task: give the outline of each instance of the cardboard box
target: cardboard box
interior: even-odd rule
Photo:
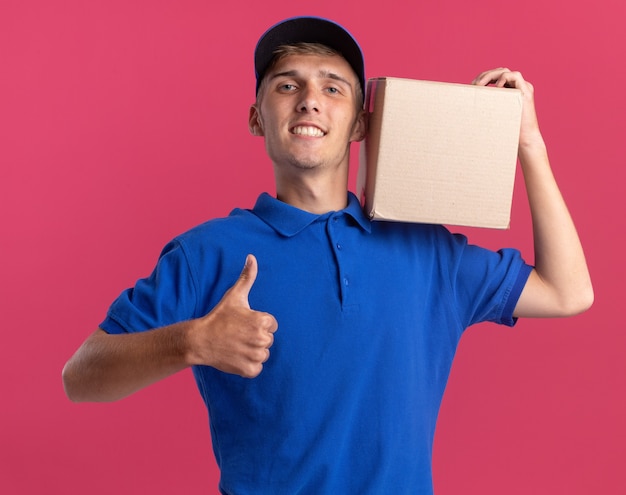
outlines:
[[[367,80],[366,107],[370,115],[368,136],[361,145],[357,189],[366,213],[372,219],[508,229],[516,165],[522,105],[521,91],[514,89],[489,87],[385,77]]]

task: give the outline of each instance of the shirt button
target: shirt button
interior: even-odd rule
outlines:
[[[342,245],[338,243],[337,244],[336,246],[338,250],[341,250],[342,249]]]
[[[347,278],[344,278],[344,285],[347,286],[349,285],[349,282]]]

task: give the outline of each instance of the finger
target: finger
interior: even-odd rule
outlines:
[[[257,261],[254,255],[250,254],[246,258],[245,265],[236,283],[232,287],[230,291],[232,297],[233,297],[241,304],[250,309],[248,298],[251,289],[255,282],[258,272],[258,266]]]
[[[274,333],[276,332],[277,326],[274,318],[270,315],[266,313],[253,312],[258,318],[255,323],[254,327],[250,328],[246,342],[247,345],[252,348],[268,348],[272,346],[274,341]]]
[[[263,360],[262,361],[263,364],[267,362],[269,360],[270,354],[269,348],[267,349],[266,350],[266,354]]]
[[[478,75],[472,82],[472,84],[477,85],[486,86],[490,84],[496,84],[503,74],[509,72],[509,69],[505,67],[498,68],[486,71]]]
[[[268,332],[272,334],[276,332],[278,328],[278,323],[274,316],[268,313],[264,314],[263,328]]]
[[[264,343],[264,347],[268,349],[272,347],[274,343],[275,338],[274,335],[275,330],[266,331]]]
[[[521,81],[521,73],[514,71],[508,71],[502,73],[499,78],[495,82],[495,87],[507,87],[511,88],[513,87],[517,87]]]

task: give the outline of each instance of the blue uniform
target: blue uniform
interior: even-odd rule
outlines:
[[[353,194],[346,209],[321,215],[304,212],[262,193],[253,210],[236,209],[227,218],[211,220],[174,239],[166,246],[152,275],[119,295],[101,326],[108,333],[136,332],[206,315],[237,280],[248,252],[256,255],[260,270],[249,297],[251,308],[273,314],[279,323],[270,357],[258,378],[246,379],[203,366],[194,367],[194,375],[209,412],[213,447],[221,472],[220,489],[223,494],[432,494],[431,458],[436,419],[457,345],[465,327],[484,320],[513,326],[513,310],[532,267],[524,263],[518,251],[507,249],[495,252],[468,244],[464,236],[454,235],[441,226],[368,221]]]

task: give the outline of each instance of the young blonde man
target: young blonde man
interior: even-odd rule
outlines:
[[[459,339],[466,327],[484,320],[512,326],[519,317],[567,316],[586,310],[594,298],[581,244],[551,172],[534,109],[533,88],[519,73],[502,68],[481,73],[473,83],[516,87],[522,91],[524,102],[519,151],[534,227],[535,267],[528,266],[514,248],[494,252],[470,245],[465,237],[452,234],[440,226],[368,221],[348,187],[349,143],[363,139],[367,130],[363,110],[364,65],[361,50],[350,34],[332,21],[310,17],[288,19],[267,30],[256,47],[257,99],[250,109],[249,126],[252,135],[264,137],[276,180],[276,197],[261,193],[253,210],[235,209],[228,218],[209,221],[176,238],[166,246],[153,273],[119,296],[99,328],[85,342],[63,369],[67,394],[74,401],[114,401],[182,369],[191,367],[209,412],[214,451],[221,471],[220,490],[222,494],[329,494],[432,493],[431,465],[432,443],[439,406]]]

